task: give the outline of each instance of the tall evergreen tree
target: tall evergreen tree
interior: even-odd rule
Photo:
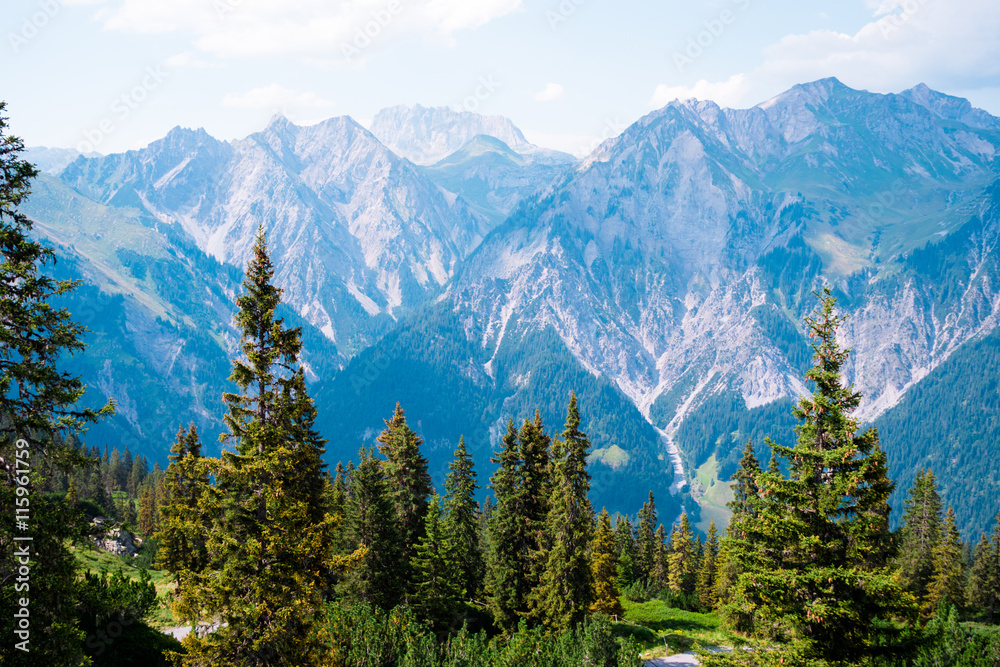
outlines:
[[[736,471],[732,476],[733,500],[726,504],[731,513],[725,536],[721,539],[717,561],[716,584],[716,597],[718,608],[723,608],[722,615],[726,618],[732,628],[742,632],[748,630],[750,621],[749,610],[742,602],[728,608],[723,607],[731,602],[736,582],[745,565],[755,561],[757,535],[754,531],[757,507],[761,502],[757,480],[761,470],[752,442],[747,441]]]
[[[929,617],[938,609],[939,605],[954,606],[960,610],[964,608],[966,599],[965,594],[966,582],[962,554],[962,543],[954,521],[954,512],[950,507],[946,514],[939,539],[933,550],[933,570],[922,610],[924,616]]]
[[[759,515],[748,523],[763,536],[755,557],[743,560],[732,603],[753,615],[753,633],[787,641],[794,638],[803,641],[808,658],[857,663],[878,651],[891,652],[899,639],[890,621],[913,613],[912,598],[902,591],[886,565],[891,554],[887,499],[893,487],[887,476],[886,461],[873,428],[858,434],[858,422],[850,416],[862,397],[843,383],[841,371],[850,353],[838,346],[835,333],[844,320],[835,314],[835,301],[828,287],[821,296],[818,312],[805,320],[813,346],[815,363],[805,376],[816,388],[811,396],[802,398],[793,412],[801,422],[797,429],[798,439],[794,448],[770,444],[774,453],[789,462],[788,478],[777,465],[756,477],[762,500],[756,509]]]
[[[33,221],[20,209],[38,172],[21,154],[25,147],[19,138],[8,134],[5,102],[0,102],[0,505],[5,509],[0,517],[0,600],[4,612],[0,618],[0,662],[7,664],[78,664],[83,657],[73,593],[76,586],[75,560],[65,544],[72,533],[76,512],[65,504],[42,496],[37,471],[46,462],[65,473],[85,463],[66,435],[114,411],[112,402],[97,412],[78,405],[85,391],[80,378],[61,370],[66,357],[83,351],[85,327],[73,321],[70,313],[53,302],[79,285],[78,281],[58,281],[44,274],[45,266],[55,262],[54,250],[32,239]],[[30,637],[17,638],[14,614],[25,591],[16,591],[27,582],[16,582],[20,563],[14,553],[26,544],[13,538],[24,536],[15,523],[16,488],[27,488],[31,512]],[[14,648],[23,638],[29,641],[30,654]],[[27,462],[35,473],[27,474],[18,464]]]
[[[439,498],[435,495],[430,502],[426,516],[424,530],[412,562],[414,584],[413,605],[419,618],[427,621],[437,630],[446,629],[454,619],[463,590],[462,576],[456,559],[456,549],[446,535]]]
[[[348,537],[348,549],[364,549],[364,555],[357,567],[348,573],[340,587],[340,592],[351,599],[375,605],[387,611],[403,601],[406,584],[403,573],[409,570],[401,567],[403,557],[399,535],[396,508],[391,499],[389,484],[384,472],[384,468],[371,449],[363,448],[359,453],[359,463],[350,476],[350,484],[346,512],[346,533]]]
[[[657,591],[663,590],[669,586],[669,553],[664,526],[660,522],[654,535],[654,546],[653,569],[651,575],[650,585]]]
[[[715,580],[717,569],[718,547],[717,530],[713,519],[710,523],[704,548],[697,575],[696,592],[702,608],[709,610],[714,609],[717,605]]]
[[[919,600],[926,598],[929,583],[933,574],[934,566],[933,550],[940,537],[942,504],[937,490],[935,477],[930,470],[920,470],[917,474],[906,501],[901,530],[901,546],[896,562],[906,588]]]
[[[259,230],[237,305],[236,323],[240,332],[243,357],[233,360],[231,378],[240,392],[223,394],[229,411],[224,420],[229,431],[223,438],[235,443],[235,450],[226,450],[216,472],[221,516],[210,536],[211,564],[199,575],[182,576],[182,597],[176,608],[182,617],[197,622],[217,618],[221,625],[209,633],[192,632],[185,639],[185,663],[196,664],[223,662],[245,665],[293,664],[306,665],[321,662],[324,649],[315,625],[323,606],[324,569],[333,562],[329,525],[323,500],[322,444],[312,427],[316,409],[307,395],[302,370],[296,363],[302,348],[299,329],[286,327],[274,314],[281,302],[281,290],[273,285],[274,269],[267,252],[264,230]]]
[[[158,543],[157,557],[159,566],[173,573],[179,586],[182,572],[201,572],[208,564],[207,541],[211,517],[207,513],[202,501],[205,494],[209,492],[209,470],[207,462],[201,455],[201,445],[196,428],[192,422],[187,430],[179,429],[169,457],[171,462],[165,474],[166,497],[161,508],[162,521],[156,536]]]
[[[620,592],[617,585],[617,562],[615,541],[609,514],[603,508],[597,520],[597,525],[591,546],[590,562],[593,591],[593,601],[590,607],[591,612],[604,614],[608,616],[619,616],[624,614],[620,601]]]
[[[499,465],[491,480],[491,487],[496,498],[496,503],[488,522],[490,548],[488,554],[485,590],[490,610],[498,627],[508,634],[516,629],[520,617],[526,610],[528,555],[528,539],[526,521],[522,514],[520,479],[520,451],[517,434],[511,419],[501,442],[501,449],[491,461]]]
[[[524,421],[518,435],[520,457],[519,480],[519,504],[526,527],[526,546],[528,553],[527,585],[530,592],[539,586],[547,561],[546,554],[551,546],[551,536],[547,529],[547,519],[552,496],[552,480],[551,439],[545,434],[539,410],[536,409],[534,419]],[[529,601],[529,613],[538,611],[535,607],[537,600]]]
[[[475,500],[475,492],[478,487],[473,462],[465,446],[464,440],[461,436],[445,479],[445,488],[446,494],[444,502],[446,514],[444,529],[453,551],[459,573],[461,591],[467,599],[475,599],[478,595],[484,574],[484,563],[481,551],[478,521],[478,507]]]
[[[687,594],[694,594],[697,576],[697,568],[696,547],[691,526],[686,512],[682,512],[679,524],[672,530],[671,543],[671,549],[668,555],[668,587],[676,593]]]
[[[551,541],[549,549],[543,555],[545,565],[538,588],[531,594],[543,622],[554,634],[566,631],[588,616],[592,599],[591,570],[588,558],[593,526],[593,511],[588,498],[591,478],[587,468],[587,456],[590,446],[589,439],[580,429],[581,421],[576,396],[574,392],[570,398],[565,427],[560,437],[554,440],[551,458],[552,475],[551,480],[552,495],[547,518],[545,531]]]
[[[986,610],[988,622],[993,623],[995,613],[1000,606],[1000,513],[998,513],[991,542],[984,533],[975,553],[975,557],[970,579],[968,599],[970,606]]]
[[[383,463],[389,488],[389,493],[396,511],[403,562],[403,581],[409,581],[408,566],[415,554],[416,545],[422,536],[429,499],[432,491],[428,465],[420,450],[422,439],[408,426],[401,405],[397,403],[392,418],[385,421],[385,428],[377,438],[380,452],[386,459]]]
[[[634,528],[630,518],[626,516],[618,516],[615,525],[615,534],[618,586],[623,589],[627,588],[638,580],[637,565],[637,552]]]
[[[652,574],[655,563],[655,534],[657,518],[653,494],[650,490],[647,502],[644,503],[638,514],[637,539],[637,566],[639,579],[648,584],[652,581]]]

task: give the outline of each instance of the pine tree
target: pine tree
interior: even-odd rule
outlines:
[[[704,610],[713,610],[717,605],[715,578],[717,569],[718,547],[717,530],[713,519],[709,527],[702,557],[699,566],[697,577],[696,590],[699,602]]]
[[[544,566],[539,585],[532,595],[542,621],[550,631],[557,634],[569,629],[587,617],[592,600],[591,570],[587,555],[591,540],[593,523],[593,511],[588,498],[591,478],[587,470],[587,456],[590,446],[589,439],[580,429],[580,418],[576,396],[574,392],[570,398],[565,429],[553,443],[551,458],[552,473],[550,482],[552,493],[545,530],[552,546],[543,554]]]
[[[416,548],[416,554],[411,562],[414,582],[413,605],[419,618],[428,621],[435,630],[445,629],[454,620],[464,585],[461,581],[462,575],[456,559],[456,549],[446,536],[439,497],[433,496],[428,507],[423,534]]]
[[[761,501],[759,495],[760,491],[756,480],[761,471],[752,442],[748,441],[745,446],[737,470],[732,477],[734,499],[726,505],[732,512],[725,536],[720,541],[716,577],[716,603],[720,609],[730,603],[736,582],[741,572],[748,566],[757,566],[756,545],[761,543],[756,527],[757,508]],[[723,611],[723,616],[728,618],[731,627],[742,632],[747,631],[749,620],[745,606],[741,604]]]
[[[609,616],[620,616],[624,613],[620,601],[620,592],[617,585],[617,569],[616,546],[610,519],[606,509],[601,510],[592,542],[590,560],[593,591],[593,601],[590,607],[591,613],[602,613]]]
[[[207,463],[201,455],[201,445],[196,428],[192,422],[187,430],[179,428],[170,456],[170,463],[165,474],[165,497],[160,511],[162,520],[155,536],[159,544],[157,554],[159,566],[173,573],[179,587],[182,572],[201,572],[208,564],[207,538],[211,528],[202,500],[209,491],[209,471]]]
[[[432,490],[427,461],[421,453],[422,439],[414,433],[406,422],[405,415],[398,402],[392,418],[385,421],[385,428],[377,438],[380,452],[385,458],[382,464],[385,471],[391,498],[396,512],[401,551],[403,571],[401,575],[404,581],[409,581],[409,564],[415,554],[416,545],[422,536],[429,499]]]
[[[329,492],[330,498],[329,505],[331,517],[336,526],[333,536],[333,549],[335,554],[343,554],[348,551],[346,535],[346,513],[348,498],[348,486],[349,482],[342,462],[338,462],[335,471],[335,475],[330,486]]]
[[[991,542],[984,533],[975,553],[975,558],[969,584],[968,598],[970,606],[986,610],[988,623],[993,623],[995,611],[1000,607],[1000,515],[998,513]]]
[[[489,519],[488,526],[490,548],[488,554],[485,588],[489,606],[497,626],[509,634],[516,629],[520,615],[526,611],[525,598],[528,592],[526,576],[528,564],[528,539],[525,521],[521,513],[520,494],[520,452],[517,434],[514,429],[513,419],[509,421],[506,433],[502,439],[500,450],[491,461],[499,465],[491,480],[491,487],[496,498],[496,504]]]
[[[936,486],[935,478],[931,470],[920,470],[917,474],[906,501],[901,531],[901,547],[895,564],[900,568],[900,575],[907,589],[918,599],[926,598],[929,583],[933,573],[934,565],[933,549],[938,542],[940,534],[942,505]]]
[[[85,388],[80,378],[62,370],[66,359],[84,349],[85,327],[73,321],[70,313],[55,301],[75,288],[80,281],[56,280],[44,274],[45,266],[55,262],[54,250],[33,239],[33,221],[20,209],[39,171],[20,156],[25,147],[18,137],[7,134],[6,104],[0,101],[0,505],[4,508],[0,522],[0,605],[4,610],[0,623],[4,640],[0,646],[0,661],[4,664],[78,664],[82,659],[82,636],[73,599],[77,576],[74,557],[66,546],[76,524],[77,512],[64,502],[42,496],[38,470],[45,463],[66,474],[85,464],[70,438],[64,437],[113,412],[113,403],[95,411],[78,405]],[[30,607],[30,654],[16,649],[15,644],[29,637],[17,637],[14,614],[25,591],[16,591],[15,583],[21,564],[13,554],[27,544],[17,540],[15,505],[18,487],[28,489],[31,540]],[[16,465],[30,462],[31,474]],[[16,483],[27,475],[28,485]]]
[[[481,551],[478,520],[478,509],[475,499],[475,493],[478,488],[473,462],[465,446],[464,440],[461,436],[445,479],[445,488],[446,494],[444,503],[446,514],[444,529],[454,554],[459,573],[459,580],[464,596],[468,599],[475,599],[478,595],[484,573],[484,563]]]
[[[669,584],[669,555],[664,525],[660,522],[654,535],[654,550],[653,567],[650,584],[657,592],[667,588]]]
[[[551,537],[547,529],[547,520],[552,494],[552,480],[551,439],[545,434],[539,411],[536,409],[534,420],[525,420],[518,434],[520,456],[518,505],[526,526],[526,539],[525,546],[528,555],[526,581],[529,593],[540,585],[547,561],[546,554],[551,547]],[[529,600],[529,614],[539,615],[537,607],[538,600],[535,596]]]
[[[692,594],[695,589],[697,571],[696,546],[693,537],[693,532],[686,512],[682,512],[679,524],[672,531],[670,552],[668,556],[668,587],[676,593],[685,594]]]
[[[359,565],[346,575],[339,589],[340,593],[355,600],[368,603],[388,610],[403,602],[406,582],[403,578],[402,556],[396,510],[382,464],[371,449],[362,448],[359,454],[360,461],[350,476],[350,484],[346,512],[346,531],[349,549],[365,548],[366,552]]]
[[[817,314],[805,320],[813,345],[815,365],[805,375],[815,388],[811,396],[802,398],[793,412],[801,423],[796,428],[798,439],[794,448],[771,444],[772,453],[788,462],[788,477],[777,464],[756,476],[760,501],[754,509],[757,516],[747,521],[748,533],[758,532],[761,538],[748,544],[750,557],[742,557],[731,605],[752,618],[752,633],[786,641],[791,638],[802,640],[807,658],[857,663],[870,655],[876,643],[882,653],[893,651],[900,633],[889,621],[913,614],[912,598],[902,591],[887,565],[891,552],[887,500],[892,488],[875,429],[858,433],[858,422],[850,416],[862,398],[849,386],[844,387],[841,371],[850,353],[837,345],[836,332],[844,320],[835,314],[835,301],[828,287],[821,296]]]
[[[653,494],[650,490],[648,500],[644,503],[638,515],[639,522],[637,529],[637,566],[639,579],[646,584],[650,583],[655,561],[655,528],[657,524],[657,518]]]
[[[224,419],[229,432],[222,438],[235,444],[235,450],[225,449],[216,474],[220,517],[210,534],[208,546],[213,560],[201,574],[183,573],[181,601],[174,607],[181,617],[197,623],[215,618],[222,624],[210,633],[191,632],[185,639],[185,662],[191,665],[220,662],[245,665],[287,664],[312,665],[321,660],[324,648],[315,624],[322,610],[326,566],[332,566],[330,528],[323,499],[322,442],[311,427],[316,411],[305,389],[303,372],[297,361],[302,349],[299,329],[290,329],[274,314],[281,302],[281,290],[273,285],[274,269],[267,252],[263,229],[256,238],[237,305],[236,323],[241,335],[242,358],[233,359],[230,379],[240,391],[222,395],[229,409]]]
[[[637,552],[634,529],[630,519],[627,515],[616,518],[615,533],[618,584],[621,589],[628,588],[638,580],[637,571]]]
[[[966,583],[962,555],[962,543],[954,521],[954,512],[950,507],[946,514],[939,539],[933,550],[933,571],[921,612],[926,617],[933,615],[940,605],[954,606],[960,610],[964,608]]]
[[[74,477],[70,478],[68,493],[67,491],[67,500],[71,507],[76,507],[79,502],[79,495]]]

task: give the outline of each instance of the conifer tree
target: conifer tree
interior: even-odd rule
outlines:
[[[182,571],[201,572],[208,564],[207,540],[210,529],[210,517],[206,516],[202,498],[209,490],[209,471],[207,463],[201,455],[201,445],[196,428],[192,422],[187,430],[179,428],[170,456],[170,463],[165,474],[166,493],[161,511],[161,524],[155,536],[159,543],[157,554],[159,566],[174,573],[176,582],[179,586]]]
[[[627,588],[637,581],[637,552],[634,529],[629,516],[617,516],[615,527],[615,534],[618,584],[621,589]]]
[[[316,664],[322,660],[324,648],[315,624],[322,610],[325,568],[333,564],[329,524],[323,499],[322,444],[312,427],[316,411],[306,392],[302,370],[297,363],[302,348],[299,329],[289,328],[274,314],[281,302],[281,290],[273,285],[274,269],[267,252],[263,228],[257,235],[241,293],[236,300],[238,311],[235,318],[241,337],[242,358],[233,359],[230,379],[240,391],[222,395],[229,409],[225,421],[228,431],[222,438],[235,444],[235,450],[225,450],[216,473],[220,517],[208,540],[213,562],[200,574],[182,574],[182,598],[175,608],[181,617],[199,624],[215,618],[221,623],[213,632],[191,632],[184,640],[187,653],[182,660],[191,665],[221,662],[245,665]]]
[[[652,581],[651,577],[655,562],[655,528],[657,524],[657,518],[653,494],[650,490],[647,502],[644,503],[638,514],[637,539],[637,566],[639,579],[648,585]]]
[[[475,499],[475,492],[478,487],[473,462],[465,446],[464,439],[461,436],[445,479],[445,490],[446,494],[444,502],[446,514],[444,525],[444,530],[455,557],[461,593],[468,599],[475,599],[478,595],[484,573],[484,563],[479,541],[478,508]]]
[[[617,564],[615,540],[609,515],[606,509],[602,509],[597,521],[597,525],[591,546],[590,566],[593,589],[593,600],[589,610],[594,613],[602,613],[608,616],[620,616],[624,613],[620,601],[620,591],[617,585]]]
[[[669,583],[669,555],[664,525],[660,522],[654,535],[654,550],[653,569],[651,577],[651,584],[656,591],[660,591],[668,587]]]
[[[756,480],[761,471],[752,442],[748,441],[745,446],[737,470],[732,476],[733,500],[726,504],[732,512],[725,536],[720,541],[716,577],[716,600],[719,607],[729,603],[737,580],[745,565],[756,562],[755,554],[756,546],[762,543],[755,528],[757,524],[755,520],[761,500],[759,496],[760,491]],[[723,615],[729,618],[731,627],[740,631],[746,631],[749,620],[745,608],[740,610],[733,608],[724,611]]]
[[[672,531],[670,552],[668,556],[668,587],[676,593],[689,594],[693,593],[695,589],[697,570],[696,547],[693,537],[693,532],[686,512],[682,512],[679,524]]]
[[[717,606],[715,579],[717,568],[718,546],[717,531],[714,520],[710,522],[702,557],[699,566],[697,577],[696,590],[699,601],[703,609],[710,610]]]
[[[433,496],[427,510],[424,530],[412,562],[414,585],[413,604],[418,617],[431,623],[432,627],[438,630],[447,628],[454,618],[463,589],[455,548],[446,535],[439,497]]]
[[[331,517],[335,523],[335,528],[333,538],[333,549],[335,554],[343,554],[347,552],[346,525],[346,513],[348,498],[348,480],[342,462],[338,462],[335,471],[335,475],[330,486],[329,492],[330,498],[329,504]]]
[[[491,487],[496,498],[496,502],[488,522],[490,548],[488,554],[485,590],[490,610],[498,627],[508,634],[516,629],[520,615],[526,611],[525,599],[528,592],[526,575],[528,566],[528,537],[525,519],[522,514],[520,480],[520,449],[512,418],[501,442],[501,448],[491,460],[499,466],[491,479]]]
[[[380,453],[385,457],[383,464],[391,498],[396,512],[403,568],[401,575],[404,581],[409,581],[408,565],[415,554],[416,545],[422,536],[429,499],[432,490],[427,460],[423,456],[420,450],[422,439],[410,429],[401,406],[397,402],[392,419],[385,420],[385,428],[377,438]]]
[[[69,484],[69,488],[67,492],[67,500],[71,507],[76,507],[79,502],[79,495],[78,490],[76,486],[75,478],[71,476]]]
[[[402,554],[396,510],[391,498],[389,484],[384,472],[384,468],[372,449],[362,448],[359,454],[359,463],[350,476],[350,488],[346,510],[346,533],[349,537],[347,549],[365,549],[364,555],[357,567],[348,573],[339,588],[340,592],[350,598],[388,610],[403,602],[406,583],[403,577]]]
[[[44,274],[46,265],[55,263],[54,250],[31,237],[36,237],[31,219],[20,209],[38,172],[22,155],[24,144],[18,137],[7,134],[6,104],[0,101],[0,507],[4,508],[0,521],[0,606],[4,611],[0,621],[0,661],[4,664],[68,665],[81,663],[82,636],[73,599],[77,576],[74,557],[65,544],[73,533],[77,512],[61,500],[55,501],[40,494],[41,481],[37,472],[44,460],[65,474],[85,464],[68,435],[114,411],[112,402],[100,410],[85,409],[78,404],[86,389],[80,378],[63,370],[66,358],[84,350],[85,327],[73,321],[71,314],[54,301],[75,288],[80,282],[56,280]],[[15,496],[19,487],[29,490],[30,516],[30,654],[16,649],[14,645],[29,637],[18,637],[14,614],[25,591],[16,591],[15,582],[22,564],[14,554],[28,543],[13,538],[24,536],[15,523]],[[30,462],[34,472],[28,473],[16,463]],[[16,483],[27,474],[27,486]]]
[[[844,384],[841,372],[850,352],[838,346],[835,333],[844,320],[835,314],[835,301],[828,287],[824,290],[816,316],[805,319],[813,346],[815,363],[805,376],[816,388],[811,396],[802,398],[793,412],[800,421],[796,446],[784,447],[771,443],[772,453],[788,461],[788,477],[777,464],[757,476],[761,502],[755,507],[758,516],[748,522],[751,532],[758,531],[762,539],[748,545],[753,557],[743,558],[731,604],[752,618],[752,633],[784,641],[795,639],[802,641],[807,658],[851,663],[865,660],[878,644],[880,653],[892,652],[901,638],[891,620],[913,614],[912,598],[902,591],[887,566],[891,551],[887,500],[892,487],[874,428],[858,434],[858,423],[851,415],[862,397]]]
[[[962,555],[962,543],[954,521],[954,511],[948,508],[938,541],[933,550],[933,571],[921,612],[926,617],[933,615],[940,605],[953,606],[960,610],[964,609],[966,583]]]
[[[895,564],[900,568],[900,575],[907,589],[919,600],[925,599],[934,568],[933,550],[939,539],[941,526],[941,500],[936,487],[935,477],[930,470],[920,470],[917,474],[906,501],[901,531],[901,547]]]
[[[555,439],[552,446],[551,463],[552,474],[550,484],[552,491],[545,531],[550,541],[550,548],[543,554],[544,567],[538,588],[532,593],[534,603],[545,626],[551,631],[558,634],[571,628],[588,616],[592,599],[591,570],[587,555],[591,540],[593,524],[593,511],[588,498],[591,478],[587,468],[587,456],[590,446],[589,439],[580,429],[580,416],[576,396],[574,392],[570,397],[565,428],[560,437]]]
[[[518,434],[520,458],[519,479],[519,506],[526,525],[526,546],[528,558],[526,577],[529,592],[539,586],[547,561],[546,554],[551,545],[551,537],[547,530],[547,520],[552,493],[551,439],[545,434],[539,411],[537,409],[533,420],[525,420]],[[530,612],[536,613],[537,598],[529,603]]]
[[[984,532],[976,551],[969,584],[968,598],[970,606],[985,610],[987,614],[987,623],[993,623],[995,611],[1000,607],[1000,514],[997,515],[991,543]]]

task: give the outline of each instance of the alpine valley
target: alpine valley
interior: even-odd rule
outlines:
[[[207,435],[220,432],[230,358],[237,352],[233,303],[258,225],[264,227],[287,305],[285,320],[303,329],[306,368],[330,462],[355,458],[360,445],[372,442],[398,400],[424,442],[435,484],[439,484],[461,434],[472,452],[485,495],[491,456],[507,423],[539,412],[548,430],[560,430],[569,393],[576,390],[590,442],[594,506],[634,513],[651,489],[665,516],[675,517],[683,506],[706,526],[711,517],[723,525],[729,480],[744,442],[752,438],[763,461],[769,456],[763,437],[791,445],[795,422],[790,411],[812,356],[802,321],[818,304],[813,292],[830,283],[847,318],[842,340],[853,349],[847,373],[864,397],[858,417],[878,427],[898,489],[891,502],[898,508],[918,469],[931,468],[966,540],[987,528],[1000,487],[1000,119],[921,85],[898,94],[872,94],[828,79],[803,84],[750,109],[724,109],[707,101],[676,101],[643,117],[582,160],[531,144],[510,120],[445,109],[395,107],[378,113],[369,130],[345,115],[302,128],[279,116],[260,132],[230,143],[181,127],[141,150],[101,157],[38,149],[31,154],[47,172],[37,179],[26,209],[59,257],[56,275],[84,279],[66,303],[88,328],[91,353],[71,359],[66,370],[84,375],[92,405],[115,398],[118,414],[88,432],[89,444],[113,444],[164,462],[178,425],[193,421]]]

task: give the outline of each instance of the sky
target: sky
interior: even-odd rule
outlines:
[[[583,155],[647,113],[675,99],[706,98],[728,107],[752,107],[797,84],[835,75],[850,87],[888,94],[922,83],[942,92],[968,98],[974,105],[1000,116],[1000,4],[995,0],[730,0],[695,2],[680,0],[3,0],[0,10],[0,100],[7,101],[10,130],[31,146],[65,147],[108,154],[144,146],[177,126],[203,128],[219,139],[239,139],[262,129],[277,112],[300,124],[311,124],[332,116],[349,115],[366,125],[380,108],[399,104],[436,106],[508,116],[535,144]]]

